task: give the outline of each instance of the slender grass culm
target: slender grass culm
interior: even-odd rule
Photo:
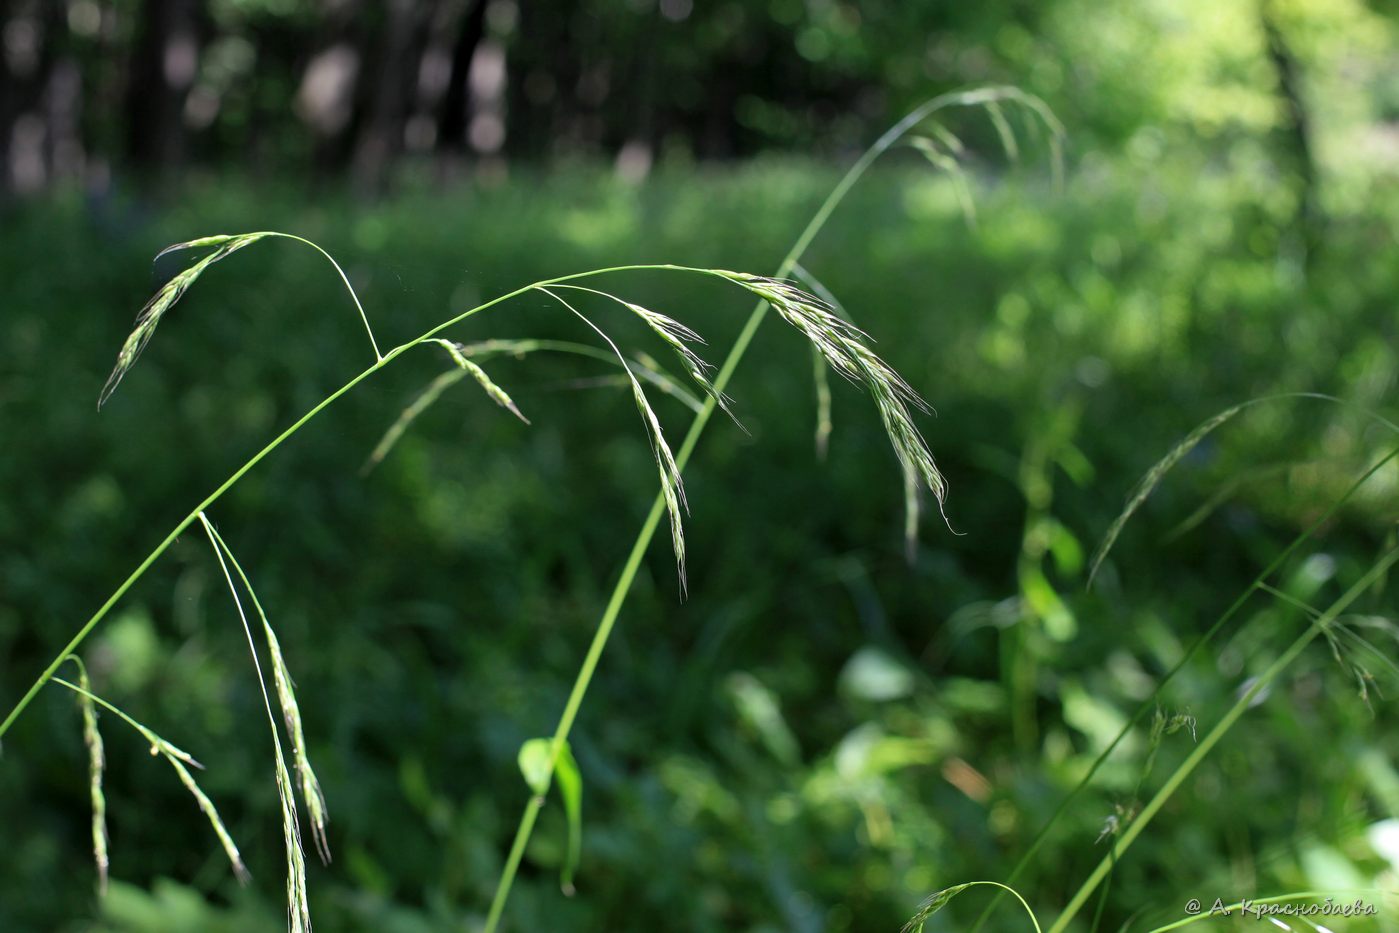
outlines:
[[[480,366],[488,356],[554,350],[606,358],[621,369],[657,464],[660,490],[621,570],[552,738],[532,746],[526,778],[534,793],[523,814],[486,922],[487,931],[496,929],[533,825],[556,774],[560,776],[574,829],[581,783],[567,738],[637,571],[662,518],[668,518],[681,587],[685,580],[684,518],[687,507],[681,475],[715,409],[730,409],[725,390],[769,308],[808,342],[818,360],[870,394],[903,475],[909,534],[918,528],[919,488],[933,496],[941,511],[948,486],[914,420],[914,413],[930,410],[913,388],[872,349],[870,338],[837,310],[833,296],[818,297],[788,278],[838,205],[876,159],[921,126],[953,153],[952,136],[931,118],[948,107],[1016,105],[1047,129],[1058,178],[1062,129],[1041,101],[1009,87],[948,94],[922,105],[892,127],[861,156],[817,210],[773,276],[666,264],[630,264],[565,275],[527,284],[456,315],[406,343],[381,352],[368,316],[342,268],[320,247],[300,237],[272,231],[210,236],[179,243],[161,253],[208,250],[168,282],[143,308],[98,399],[99,407],[109,400],[172,309],[210,266],[270,237],[290,239],[313,248],[331,264],[349,293],[368,338],[374,361],[311,408],[263,446],[192,509],[106,599],[0,721],[1,738],[47,684],[56,683],[78,692],[83,705],[84,731],[90,762],[94,852],[101,886],[108,870],[101,740],[96,731],[96,706],[115,712],[145,736],[156,753],[166,758],[204,810],[239,877],[246,874],[237,850],[212,805],[188,773],[193,760],[97,696],[84,684],[73,685],[56,677],[59,668],[182,533],[198,522],[206,533],[232,597],[252,655],[273,740],[275,781],[281,803],[287,866],[288,926],[297,933],[311,929],[298,804],[306,809],[318,851],[328,860],[326,804],[307,755],[301,712],[278,640],[248,577],[205,513],[249,472],[336,401],[416,347],[429,345],[447,353],[452,366],[406,408],[364,465],[369,470],[385,456],[416,416],[467,376],[498,405],[525,421],[516,403]],[[757,303],[717,371],[698,355],[699,335],[690,327],[609,291],[581,284],[643,271],[716,281],[744,292]],[[656,364],[628,357],[582,305],[583,300],[605,302],[638,318],[669,348],[696,389],[695,418],[679,447],[672,450],[642,382],[684,399],[689,394]],[[462,345],[442,335],[453,326],[518,297],[537,292],[553,299],[562,311],[583,319],[607,348],[553,341],[489,341]],[[817,394],[826,400],[817,433],[821,445],[830,431],[828,394],[822,369]],[[264,638],[260,648],[239,591],[252,603]],[[1009,133],[1002,111],[989,109],[997,133]],[[567,887],[578,855],[575,834],[564,882]],[[261,654],[271,659],[272,689],[268,690]],[[274,693],[283,723],[273,712]]]
[[[1194,639],[1103,749],[1032,837],[1004,881],[1013,885],[1025,875],[1055,826],[1065,817],[1115,751],[1147,715],[1159,709],[1164,691],[1191,662],[1234,620],[1257,593],[1271,591],[1268,581],[1308,542],[1315,538],[1361,489],[1381,475],[1381,471],[1399,459],[1399,447],[1376,460],[1280,551],[1202,634]],[[1369,409],[1326,394],[1303,392],[1260,397],[1227,408],[1202,422],[1156,462],[1129,493],[1125,506],[1104,535],[1091,564],[1089,584],[1132,517],[1172,469],[1209,434],[1245,410],[1263,404],[1293,404],[1312,400],[1351,409],[1389,434],[1399,435],[1399,425]],[[1113,827],[1114,845],[1055,925],[1063,928],[1095,888],[1110,876],[1116,861],[1170,796],[1169,792]],[[1320,633],[1330,642],[1336,638],[1334,620],[1322,620],[1322,612],[1311,614],[1314,627],[1302,636],[1310,640]],[[1005,895],[1003,890],[992,897],[970,930],[979,933]],[[1180,786],[1185,774],[1168,781],[1172,792]],[[1200,759],[1188,760],[1187,774]]]

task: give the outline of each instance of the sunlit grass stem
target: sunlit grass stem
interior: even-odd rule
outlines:
[[[953,106],[973,106],[1007,98],[1043,104],[1013,88],[989,88],[941,95],[915,109],[891,127],[862,154],[823,201],[775,271],[775,278],[782,279],[792,274],[808,248],[845,197],[878,158],[918,124],[940,110]],[[667,509],[664,494],[656,495],[607,602],[555,730],[553,749],[548,774],[553,775],[562,745],[570,733],[597,666],[646,553]],[[543,800],[535,796],[525,806],[484,927],[485,933],[495,933]],[[714,393],[722,396],[770,308],[766,301],[758,301],[745,322],[713,380]],[[715,395],[709,395],[693,421],[674,457],[682,474],[718,404]],[[1056,177],[1059,170],[1056,150]]]
[[[1238,696],[1233,705],[1166,780],[1153,798],[1112,842],[1110,850],[1080,887],[1047,933],[1062,933],[1098,885],[1108,875],[1115,863],[1196,768],[1262,693],[1302,652],[1332,622],[1360,597],[1399,560],[1399,547],[1390,551],[1379,560],[1317,619],[1309,622],[1306,630]]]

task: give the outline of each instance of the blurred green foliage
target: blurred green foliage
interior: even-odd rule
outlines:
[[[1244,398],[1286,391],[1325,391],[1385,412],[1395,387],[1398,190],[1364,162],[1334,181],[1323,251],[1307,266],[1286,248],[1296,220],[1294,191],[1255,139],[1213,152],[1138,133],[1118,156],[1085,154],[1057,192],[1030,155],[1003,177],[974,165],[979,223],[964,223],[953,185],[911,151],[891,160],[854,192],[804,260],[939,413],[925,432],[952,484],[948,530],[930,521],[912,566],[903,560],[900,477],[867,399],[837,381],[829,459],[817,462],[807,348],[770,321],[730,389],[747,432],[716,420],[688,472],[690,597],[682,603],[668,550],[654,546],[570,743],[587,790],[576,897],[559,891],[569,833],[557,799],[545,811],[508,913],[511,929],[894,930],[932,890],[1005,875],[1037,829],[1160,676],[1284,545],[1399,438],[1355,411],[1313,400],[1258,405],[1199,445],[1128,528],[1093,592],[1083,592],[1083,561],[1141,473],[1197,423]],[[333,271],[294,243],[261,243],[211,270],[174,312],[101,415],[93,404],[134,311],[180,261],[146,272],[161,245],[214,232],[283,228],[321,243],[346,266],[386,347],[503,290],[546,276],[621,262],[662,261],[769,272],[838,174],[822,164],[771,158],[724,170],[665,167],[640,187],[586,168],[441,189],[423,184],[380,206],[218,177],[165,202],[56,195],[13,210],[0,233],[0,489],[0,704],[6,707],[144,552],[256,447],[373,359]],[[427,350],[377,375],[250,475],[211,512],[278,626],[331,812],[332,867],[310,869],[320,930],[473,930],[483,915],[527,789],[516,763],[522,742],[548,733],[657,480],[627,393],[591,382],[608,368],[563,356],[496,362],[491,373],[534,422],[527,428],[466,384],[446,395],[367,479],[357,471],[384,429],[444,364]],[[239,891],[196,808],[135,736],[105,716],[113,889],[100,910],[92,893],[81,725],[72,697],[51,688],[7,736],[0,762],[0,930],[265,931],[281,922],[281,835],[261,700],[206,542],[188,534],[99,629],[84,651],[96,690],[195,755],[256,880]],[[1396,734],[1323,648],[1315,648],[1194,777],[1116,870],[1104,923],[1178,919],[1184,898],[1395,884]],[[1018,887],[1046,919],[1105,852],[1100,832],[1189,752],[1188,731],[1166,735],[1147,776],[1150,724],[1145,722],[1062,823]],[[1168,689],[1166,710],[1211,722],[1304,624],[1287,605],[1260,599]],[[1324,605],[1394,538],[1396,469],[1386,469],[1279,576],[1280,589]],[[696,327],[721,359],[748,307],[720,287],[648,274],[617,279],[614,289]],[[543,300],[526,298],[466,322],[453,338],[589,337]],[[929,925],[967,924],[987,897],[978,890],[947,906]],[[664,357],[653,337],[611,312],[624,345]],[[677,438],[690,414],[668,399],[661,416]],[[992,927],[1022,930],[1026,919],[1007,903]],[[1360,611],[1384,615],[1393,597],[1378,587]]]

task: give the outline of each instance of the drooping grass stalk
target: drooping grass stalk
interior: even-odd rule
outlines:
[[[132,367],[164,316],[208,268],[237,251],[268,237],[288,239],[308,246],[319,253],[333,266],[349,293],[364,326],[377,362],[383,359],[366,314],[347,276],[337,262],[320,246],[299,236],[273,231],[261,231],[232,235],[224,234],[203,237],[169,246],[156,255],[156,261],[173,252],[212,246],[214,250],[168,280],[138,313],[135,325],[119,352],[116,365],[99,395],[98,409],[108,400],[126,373]]]
[[[188,768],[202,769],[202,765],[186,752],[169,742],[110,702],[91,692],[83,677],[78,685],[54,676],[53,682],[72,690],[86,702],[106,709],[136,730],[149,744],[152,755],[159,755],[169,763],[210,823],[240,883],[246,883],[250,876],[243,862],[239,851],[216,808],[194,779]],[[105,848],[99,859],[106,858]]]
[[[657,417],[636,377],[627,369],[635,403],[642,418],[656,462],[664,500],[672,532],[672,545],[682,592],[685,587],[685,549],[681,511],[688,508],[680,472]],[[600,336],[611,348],[622,366],[626,368],[625,357],[610,337],[589,318],[551,289],[542,286],[539,290],[561,304]],[[557,762],[551,755],[551,765]]]
[[[431,340],[444,331],[471,317],[539,288],[612,274],[649,271],[697,274],[729,281],[731,273],[672,264],[628,264],[579,272],[531,283],[500,295],[436,325],[420,336],[386,352],[373,364],[354,376],[315,405],[260,449],[192,509],[137,566],[79,629],[64,648],[38,676],[0,723],[0,739],[4,736],[42,688],[52,679],[65,658],[74,652],[124,595],[198,518],[199,514],[213,505],[259,463],[342,397],[413,348]]]
[[[1307,541],[1331,520],[1361,488],[1383,468],[1399,457],[1399,447],[1373,464],[1346,489],[1344,493],[1270,561],[1203,634],[1196,638],[1162,677],[1153,691],[1136,709],[1117,734],[1099,754],[1076,784],[1062,799],[1022,852],[1007,877],[1007,883],[1013,884],[1019,880],[1047,839],[1050,833],[1081,793],[1087,789],[1102,766],[1147,713],[1156,707],[1164,690],[1186,666],[1242,609],[1267,580]],[[1252,400],[1244,405],[1273,401],[1314,399],[1350,408],[1398,435],[1399,425],[1366,408],[1336,397],[1318,393],[1291,393]],[[1146,474],[1154,479],[1153,490],[1167,471],[1158,469],[1163,462],[1178,463],[1181,457],[1173,455],[1182,444],[1197,444],[1201,436],[1198,427]],[[1000,902],[1002,895],[998,895],[985,907],[969,933],[978,933]],[[1132,495],[1126,508],[1134,513],[1145,499]],[[1217,414],[1202,424],[1217,426],[1221,423]],[[1097,553],[1100,561],[1110,548],[1100,545]],[[1120,518],[1112,525],[1120,534],[1122,522]],[[1225,411],[1236,411],[1238,405]]]
[[[311,926],[304,854],[302,846],[300,824],[295,802],[292,779],[286,764],[279,731],[272,707],[253,634],[225,556],[225,549],[207,517],[201,512],[198,517],[204,527],[228,586],[248,642],[273,741],[275,764],[275,781],[281,806],[287,870],[287,904],[289,927],[292,933],[310,933]]]
[[[232,567],[257,612],[273,669],[273,681],[278,703],[292,748],[293,763],[302,799],[311,821],[313,838],[323,863],[328,864],[331,860],[326,828],[328,817],[325,799],[309,757],[300,708],[295,692],[292,678],[277,636],[249,578],[216,528],[205,516],[201,515],[205,530]]]
[[[1062,933],[1115,863],[1200,763],[1261,694],[1302,652],[1317,636],[1399,560],[1399,548],[1394,548],[1382,557],[1317,619],[1310,620],[1305,631],[1240,694],[1233,705],[1166,780],[1155,796],[1112,842],[1109,852],[1080,887],[1047,933]]]
[[[892,126],[859,157],[821,204],[777,268],[774,278],[781,279],[792,274],[807,250],[854,185],[865,175],[872,164],[918,125],[937,112],[955,106],[978,106],[1001,100],[1017,101],[1038,114],[1050,131],[1056,182],[1061,173],[1063,128],[1042,101],[1015,88],[997,87],[942,95],[925,102]],[[553,773],[562,743],[566,741],[644,556],[665,512],[665,498],[658,494],[634,542],[602,614],[554,733],[554,755],[547,773]],[[544,799],[535,794],[525,806],[487,918],[485,933],[495,932]],[[713,381],[715,391],[723,394],[764,319],[770,304],[762,299],[753,308]],[[711,395],[693,421],[677,452],[676,461],[682,473],[718,404]]]

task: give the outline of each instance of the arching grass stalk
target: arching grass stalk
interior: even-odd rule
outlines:
[[[777,268],[775,278],[780,280],[792,275],[811,244],[849,192],[879,157],[934,115],[947,108],[984,106],[1007,100],[1020,104],[1038,117],[1049,132],[1056,186],[1061,182],[1063,128],[1044,102],[1013,87],[993,87],[941,95],[923,103],[892,126],[862,154],[825,198]],[[667,509],[664,494],[657,496],[637,536],[607,602],[553,734],[553,752],[545,778],[551,777],[646,551]],[[682,474],[723,394],[770,308],[767,300],[759,300],[754,307],[712,382],[714,392],[694,419],[674,458]],[[495,933],[533,828],[544,803],[543,795],[533,794],[523,810],[484,928],[485,933]],[[905,496],[910,509],[917,509],[917,496]],[[916,510],[906,522],[917,526]]]
[[[43,687],[51,680],[68,655],[74,652],[124,595],[198,518],[199,514],[214,504],[259,463],[344,395],[415,347],[432,342],[439,334],[467,319],[534,290],[563,283],[621,273],[649,271],[694,274],[722,280],[748,288],[734,273],[672,264],[654,264],[619,265],[540,280],[505,293],[438,324],[420,336],[386,352],[372,364],[329,394],[254,454],[192,509],[140,563],[89,618],[19,699],[0,723],[0,739],[5,735]],[[114,373],[125,372],[135,358],[124,349]],[[235,239],[231,236],[218,236],[190,242],[198,245]],[[138,321],[138,329],[144,328],[144,340],[148,340],[154,325]]]
[[[1311,620],[1303,633],[1239,695],[1232,706],[1167,779],[1154,797],[1111,843],[1110,850],[1080,887],[1047,933],[1062,933],[1097,886],[1112,869],[1115,863],[1196,768],[1261,694],[1302,652],[1315,639],[1399,560],[1399,548],[1394,548],[1384,555],[1354,584],[1315,620]]]
[[[1268,579],[1307,541],[1331,520],[1359,490],[1385,466],[1399,457],[1399,447],[1371,465],[1347,490],[1267,564],[1205,632],[1196,638],[1162,677],[1153,691],[1136,709],[1117,734],[1099,754],[1073,788],[1065,795],[1022,852],[1007,877],[1007,883],[1014,884],[1020,879],[1052,831],[1080,794],[1087,789],[1102,766],[1143,718],[1159,705],[1161,694],[1180,672],[1242,609],[1256,592],[1263,589]],[[1137,496],[1149,478],[1153,480],[1145,490],[1148,495],[1182,457],[1179,452],[1184,445],[1195,446],[1203,436],[1202,429],[1219,427],[1223,412],[1206,420],[1179,443],[1149,471],[1129,498],[1123,513],[1128,517],[1138,509],[1146,497]],[[1349,408],[1399,435],[1399,425],[1364,407],[1333,396],[1306,392],[1263,397],[1224,410],[1232,416],[1244,407],[1259,403],[1310,399],[1323,401]],[[1098,559],[1104,559],[1126,521],[1120,516],[1098,550]],[[1005,895],[999,893],[984,909],[969,932],[978,933]]]
[[[939,911],[954,898],[970,888],[981,886],[988,886],[999,889],[998,896],[1003,896],[1008,893],[1020,903],[1029,917],[1035,933],[1041,933],[1041,927],[1033,910],[1021,895],[1014,888],[996,881],[981,880],[959,884],[942,890],[932,895],[923,902],[916,913],[902,928],[902,933],[923,933],[925,924],[931,916]]]

